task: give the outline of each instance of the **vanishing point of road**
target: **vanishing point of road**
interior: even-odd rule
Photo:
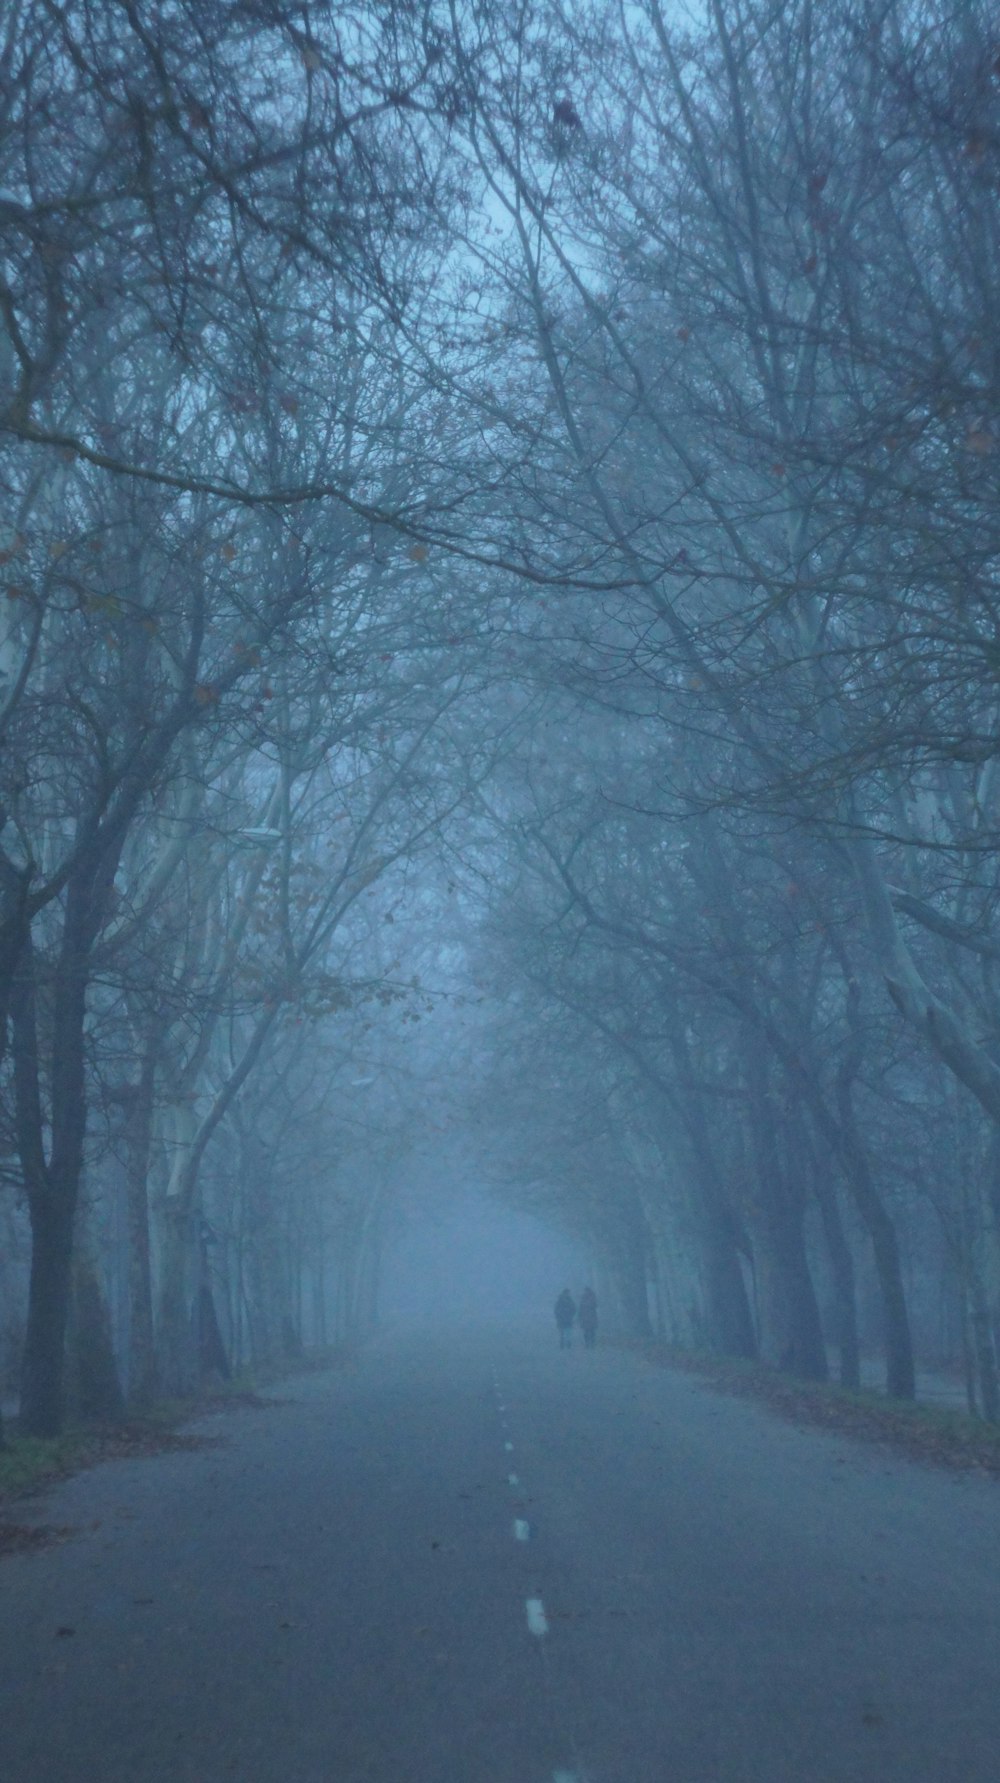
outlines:
[[[74,1530],[63,1543],[0,1563],[0,1773],[5,1783],[642,1783],[995,1783],[1000,1773],[1000,1486],[982,1477],[934,1471],[872,1446],[780,1422],[770,1411],[613,1349],[559,1351],[539,1340],[502,1333],[445,1340],[385,1338],[348,1370],[292,1380],[276,1405],[203,1422],[219,1446],[103,1465],[62,1485],[33,1507],[33,1516]]]

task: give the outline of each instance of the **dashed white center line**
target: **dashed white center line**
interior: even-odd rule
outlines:
[[[539,1595],[525,1599],[526,1620],[529,1633],[539,1639],[549,1635],[549,1624],[542,1599]],[[501,1397],[501,1390],[498,1377],[494,1371],[494,1383],[501,1428],[505,1434],[504,1449],[509,1454],[514,1452],[514,1444],[507,1433],[509,1429],[506,1419],[507,1404]],[[576,1768],[560,1768],[552,1772],[552,1783],[585,1783],[584,1774]],[[521,1543],[528,1543],[531,1539],[531,1525],[526,1519],[518,1517],[513,1519],[513,1533],[515,1540]],[[517,1472],[509,1472],[507,1476],[509,1488],[521,1492],[521,1482]]]

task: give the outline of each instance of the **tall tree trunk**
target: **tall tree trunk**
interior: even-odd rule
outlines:
[[[775,1232],[775,1256],[784,1291],[789,1318],[789,1347],[781,1362],[789,1371],[806,1379],[825,1381],[829,1379],[829,1366],[817,1300],[804,1239],[803,1224],[803,1208],[791,1208]]]
[[[740,1260],[738,1226],[718,1164],[702,1097],[697,1088],[686,1038],[677,1022],[671,1022],[667,1037],[679,1076],[686,1087],[677,1107],[687,1135],[692,1169],[699,1190],[694,1216],[704,1263],[709,1343],[722,1353],[745,1359],[757,1357],[758,1349],[754,1320]]]
[[[226,1349],[218,1316],[205,1247],[202,1245],[201,1278],[196,1301],[196,1331],[198,1355],[199,1377],[201,1381],[217,1378],[227,1381],[232,1378],[232,1368]]]
[[[77,1243],[73,1261],[66,1392],[67,1407],[73,1419],[106,1422],[120,1419],[124,1410],[124,1402],[111,1335],[111,1326],[107,1305],[96,1268],[86,1246]]]
[[[713,1211],[708,1209],[702,1246],[705,1262],[705,1282],[710,1345],[724,1354],[751,1360],[758,1354],[753,1318],[738,1250],[731,1231],[721,1226]]]
[[[193,1336],[196,1322],[194,1300],[189,1278],[197,1269],[197,1250],[192,1251],[194,1223],[198,1207],[199,1171],[207,1147],[256,1064],[281,1006],[276,1002],[259,1017],[238,1063],[217,1091],[207,1112],[199,1120],[189,1103],[178,1103],[171,1112],[174,1125],[172,1143],[174,1159],[164,1205],[164,1263],[159,1312],[159,1347],[164,1378],[173,1392],[189,1392],[198,1378],[197,1349]]]
[[[197,1387],[199,1370],[191,1286],[194,1260],[190,1211],[185,1207],[178,1207],[168,1203],[164,1210],[161,1244],[161,1276],[158,1313],[157,1342],[158,1366],[161,1382],[169,1395],[184,1396],[191,1394]]]
[[[12,999],[15,1099],[18,1151],[27,1196],[32,1239],[26,1329],[22,1363],[20,1423],[25,1434],[49,1438],[60,1433],[65,1415],[65,1347],[70,1308],[74,1230],[83,1141],[77,1150],[64,1148],[59,1162],[47,1160],[45,1153],[45,1125],[39,1064],[33,950],[29,939],[21,954]],[[82,1011],[77,1038],[81,1056],[79,1088],[68,1077],[67,1094],[82,1096]],[[64,1046],[73,1037],[63,1035]]]
[[[985,1198],[969,1177],[970,1158],[960,1158],[962,1217],[961,1221],[962,1267],[965,1283],[972,1351],[982,1417],[989,1422],[997,1422],[1000,1405],[998,1393],[997,1366],[986,1281],[989,1264],[988,1245],[993,1235],[984,1231],[984,1221],[991,1218],[991,1212],[984,1204]]]
[[[649,1313],[647,1268],[646,1264],[648,1241],[644,1219],[635,1194],[629,1196],[629,1206],[623,1210],[619,1268],[618,1272],[621,1298],[629,1335],[644,1341],[652,1340],[653,1331]]]
[[[881,1298],[887,1393],[894,1398],[912,1400],[915,1396],[915,1367],[910,1322],[898,1242],[894,1225],[875,1188],[865,1148],[855,1123],[849,1088],[840,1098],[842,1153],[846,1183],[870,1238]]]
[[[27,1322],[22,1368],[20,1426],[24,1434],[45,1438],[57,1436],[63,1427],[65,1411],[65,1351],[70,1302],[73,1244],[74,1204],[65,1196],[35,1193],[29,1202],[32,1237]]]
[[[887,1391],[892,1398],[911,1399],[915,1398],[915,1371],[911,1328],[896,1230],[873,1181],[866,1148],[854,1113],[853,1082],[864,1051],[864,1035],[856,983],[843,950],[837,952],[846,987],[846,1012],[853,1042],[838,1071],[835,1094],[838,1113],[833,1113],[821,1088],[817,1070],[806,1061],[804,1041],[792,1045],[771,1026],[766,1032],[790,1079],[806,1100],[819,1138],[825,1138],[843,1170],[845,1185],[869,1235],[880,1290]]]
[[[980,1417],[980,1410],[977,1389],[975,1361],[971,1335],[968,1296],[964,1288],[961,1295],[961,1338],[963,1373],[967,1409],[971,1418]]]
[[[16,995],[21,955],[30,938],[30,920],[27,915],[27,902],[33,869],[17,868],[0,849],[0,1062],[6,1056],[13,999]]]
[[[161,1390],[155,1340],[149,1214],[149,1174],[151,1161],[156,1065],[154,1045],[148,1038],[143,1048],[139,1079],[128,1087],[124,1126],[126,1199],[129,1248],[129,1350],[127,1374],[129,1402],[138,1408],[150,1404]]]
[[[988,1308],[982,1284],[977,1275],[970,1286],[970,1312],[983,1418],[995,1424],[1000,1416],[1000,1395],[998,1391],[997,1366]]]
[[[35,961],[30,935],[22,948],[12,998],[16,1119],[19,1155],[30,1206],[32,1246],[27,1327],[24,1353],[21,1422],[26,1433],[47,1436],[58,1433],[63,1421],[65,1345],[71,1288],[74,1229],[82,1168],[87,1115],[85,1033],[90,953],[108,905],[117,854],[99,847],[91,857],[82,858],[66,888],[62,938],[54,968],[49,1119],[44,1119],[35,998]],[[51,1130],[51,1155],[45,1160],[45,1125]]]
[[[839,1356],[839,1373],[841,1385],[853,1391],[861,1386],[860,1357],[854,1260],[844,1229],[835,1183],[826,1161],[813,1146],[809,1146],[811,1183],[819,1210],[833,1279],[836,1337]]]
[[[165,1194],[157,1202],[159,1285],[155,1325],[157,1368],[163,1388],[172,1396],[186,1396],[195,1391],[198,1378],[197,1347],[194,1340],[194,1301],[197,1258],[194,1245],[194,1200],[196,1179],[187,1180],[186,1167],[197,1131],[197,1116],[191,1103],[179,1102],[165,1110],[164,1127],[172,1162]]]
[[[761,1224],[780,1297],[779,1316],[784,1326],[778,1344],[779,1366],[804,1378],[823,1381],[829,1379],[829,1367],[816,1294],[805,1244],[804,1223],[806,1204],[805,1190],[793,1156],[787,1169],[778,1151],[776,1110],[769,1086],[766,1056],[755,1043],[757,1038],[751,1029],[745,1056],[746,1079],[750,1093],[750,1125],[763,1218]]]

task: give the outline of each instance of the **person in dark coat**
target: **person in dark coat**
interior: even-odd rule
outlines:
[[[560,1347],[571,1347],[571,1335],[572,1327],[576,1317],[576,1307],[570,1291],[567,1287],[560,1294],[555,1304],[555,1316],[559,1335]]]
[[[595,1347],[598,1321],[597,1298],[593,1289],[587,1285],[581,1293],[577,1316],[583,1335],[586,1349]]]

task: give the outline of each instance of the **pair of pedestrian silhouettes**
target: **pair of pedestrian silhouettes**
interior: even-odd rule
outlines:
[[[586,1349],[596,1345],[597,1323],[597,1296],[589,1286],[582,1290],[578,1307],[568,1287],[561,1292],[555,1304],[555,1315],[561,1349],[571,1347],[573,1324],[578,1321],[582,1332]]]

